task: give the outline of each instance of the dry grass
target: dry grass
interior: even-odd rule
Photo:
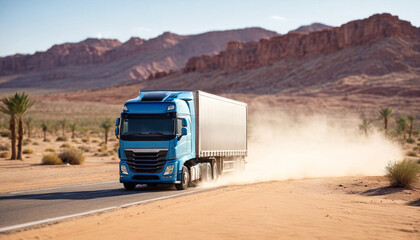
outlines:
[[[34,153],[34,150],[32,149],[25,149],[21,152],[24,154],[30,154]]]
[[[407,151],[407,156],[416,157],[417,155],[418,154],[414,151],[409,151],[408,153]]]
[[[71,147],[72,148],[67,148],[62,151],[58,156],[62,159],[63,163],[68,163],[74,165],[80,165],[84,163],[85,157],[83,154],[83,151],[79,150],[75,148]]]
[[[42,164],[47,165],[59,165],[63,163],[60,157],[58,157],[55,153],[51,153],[51,154],[44,155],[42,159]]]
[[[411,160],[405,159],[405,160],[398,162],[389,162],[387,166],[386,165],[387,176],[389,180],[392,187],[402,187],[409,188],[413,183],[417,181],[417,174],[420,173],[420,169],[419,165],[415,162]]]
[[[72,147],[69,143],[65,143],[61,145],[60,148],[71,148]]]
[[[9,151],[10,147],[10,144],[8,143],[4,143],[6,144],[0,144],[0,151]]]
[[[1,152],[0,153],[0,158],[9,158],[10,156],[10,155],[9,151],[3,151]]]
[[[43,151],[48,152],[55,152],[57,151],[53,148],[47,148]]]
[[[57,137],[56,141],[67,141],[68,140],[67,137],[66,137],[61,136]]]

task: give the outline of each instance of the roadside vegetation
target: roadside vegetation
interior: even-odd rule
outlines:
[[[0,104],[0,159],[17,159],[21,160],[30,159],[38,159],[39,163],[44,164],[83,164],[86,157],[96,157],[100,159],[117,159],[117,153],[111,149],[117,140],[109,133],[113,125],[110,117],[91,117],[94,115],[68,114],[63,114],[68,110],[68,106],[58,104],[54,108],[44,110],[45,103],[35,103],[26,93],[16,93],[10,96],[2,98]],[[85,113],[87,112],[91,113],[92,109],[85,109],[83,105],[78,111]],[[102,106],[95,106],[94,111],[98,111]],[[39,114],[46,111],[50,114]],[[99,152],[95,150],[99,145]],[[95,114],[95,116],[103,116],[100,114]]]
[[[366,136],[368,136],[372,130],[383,131],[386,136],[393,141],[398,142],[405,151],[405,155],[407,159],[401,161],[391,162],[385,167],[390,184],[393,187],[400,187],[409,188],[413,183],[417,181],[420,173],[420,143],[419,132],[420,128],[416,121],[416,115],[412,114],[407,115],[395,113],[393,109],[389,107],[386,107],[379,110],[376,118],[369,119],[363,118],[361,123],[359,125],[360,132]]]
[[[391,162],[386,166],[387,176],[389,180],[392,187],[400,187],[409,188],[413,183],[417,181],[418,175],[420,172],[420,168],[419,164],[412,160],[406,159],[405,160],[398,162]]]

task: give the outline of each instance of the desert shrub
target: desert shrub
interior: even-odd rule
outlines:
[[[54,152],[57,151],[53,148],[47,148],[43,151],[50,152]]]
[[[413,147],[413,151],[418,151],[420,149],[417,145],[416,147]]]
[[[57,137],[56,141],[67,141],[67,137],[62,136],[58,136],[60,137]]]
[[[413,161],[406,159],[405,160],[397,162],[389,162],[387,166],[386,165],[387,176],[389,180],[392,187],[408,187],[417,180],[417,175],[420,171],[420,169],[418,165]]]
[[[98,152],[100,153],[100,156],[108,156],[109,154],[108,149],[107,151],[107,146],[105,145],[101,146],[103,147],[98,148]]]
[[[80,146],[77,148],[84,152],[89,152],[90,150],[90,148],[86,146]]]
[[[5,137],[10,138],[11,136],[11,132],[9,131],[0,131],[0,135],[1,137]]]
[[[59,165],[63,163],[61,158],[59,157],[54,153],[49,153],[51,154],[44,155],[42,159],[42,164],[47,165]]]
[[[71,148],[71,145],[69,143],[65,143],[61,145],[60,148]]]
[[[10,148],[10,144],[6,143],[4,144],[0,144],[0,151],[9,151]]]
[[[406,142],[411,144],[415,143],[415,140],[412,138],[408,138],[406,141]]]
[[[85,158],[82,151],[72,147],[71,148],[67,148],[62,151],[58,156],[62,159],[63,163],[68,163],[74,165],[80,165],[84,163]]]
[[[37,142],[33,142],[32,145],[39,145],[39,143]]]
[[[82,138],[82,142],[87,143],[91,140],[90,139],[86,137],[84,138]]]
[[[35,151],[32,149],[25,149],[21,152],[24,154],[31,154]]]
[[[98,143],[100,141],[96,139],[93,139],[92,142],[94,143]]]
[[[417,155],[415,151],[409,151],[408,153],[407,151],[407,156],[416,157]]]
[[[80,143],[77,139],[73,139],[72,142],[76,143],[76,144]]]
[[[30,145],[28,144],[31,143],[31,140],[29,139],[24,139],[22,143],[24,146]]]
[[[3,151],[1,152],[0,153],[0,158],[8,158],[10,155],[11,154],[7,151]]]
[[[115,145],[114,143],[113,150],[113,151],[117,153],[118,152],[119,144],[120,143],[116,143]]]

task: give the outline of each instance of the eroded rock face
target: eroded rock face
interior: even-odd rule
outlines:
[[[36,69],[48,69],[68,65],[75,65],[90,64],[100,62],[103,58],[103,54],[109,50],[121,45],[121,44],[118,40],[108,39],[95,39],[90,38],[78,43],[67,43],[53,46],[45,52],[38,52],[32,55],[23,55],[19,54],[2,58],[0,58],[0,74],[3,75]]]
[[[299,58],[314,54],[325,54],[334,52],[349,47],[372,42],[383,38],[392,37],[420,37],[419,29],[412,26],[409,22],[400,20],[395,16],[388,14],[377,14],[363,20],[353,21],[336,28],[313,32],[308,34],[291,33],[286,35],[273,37],[269,39],[263,39],[257,42],[228,42],[226,50],[212,57],[208,56],[193,57],[187,63],[183,72],[203,72],[218,69],[244,69],[266,65],[270,64],[286,57],[294,57]]]
[[[157,72],[166,72],[183,68],[190,57],[206,54],[214,54],[224,49],[227,42],[232,40],[247,41],[254,41],[259,39],[272,37],[278,33],[259,28],[247,28],[234,30],[210,32],[194,35],[178,35],[170,32],[166,32],[155,38],[145,40],[134,36],[122,44],[118,40],[106,39],[87,39],[78,43],[66,43],[54,46],[44,52],[38,52],[32,55],[17,54],[12,56],[0,58],[0,76],[19,74],[13,81],[8,82],[5,86],[12,87],[32,86],[31,81],[37,81],[36,86],[42,87],[45,79],[48,79],[47,86],[56,87],[66,86],[65,82],[55,83],[55,80],[72,81],[77,80],[83,81],[87,79],[92,82],[91,86],[95,86],[106,78],[109,85],[131,80],[145,79],[152,74],[161,75]],[[54,80],[54,76],[60,77]]]

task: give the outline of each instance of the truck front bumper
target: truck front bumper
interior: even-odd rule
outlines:
[[[119,164],[120,165],[119,169],[120,177],[120,183],[131,183],[144,184],[151,183],[172,184],[181,182],[177,180],[177,173],[176,169],[178,169],[178,160],[168,160],[165,165],[163,169],[160,173],[136,173],[132,172],[126,162],[126,161],[121,160]],[[174,165],[173,173],[164,175],[166,169],[168,165]],[[124,165],[127,171],[125,174],[121,170],[121,165]]]

